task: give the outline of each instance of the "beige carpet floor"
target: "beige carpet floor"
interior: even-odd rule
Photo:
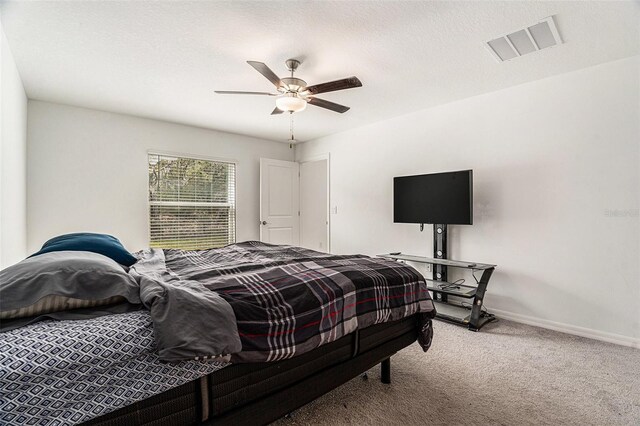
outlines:
[[[511,322],[500,320],[475,333],[454,325],[435,321],[435,336],[431,350],[424,354],[416,343],[392,356],[392,385],[381,384],[379,367],[368,371],[368,381],[358,377],[277,422],[277,426],[312,425],[596,425],[640,425],[640,350],[605,343]]]

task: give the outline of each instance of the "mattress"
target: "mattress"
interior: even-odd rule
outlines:
[[[229,365],[225,362],[207,361],[186,361],[172,364],[160,362],[155,349],[152,324],[148,311],[139,311],[84,320],[42,322],[0,334],[0,424],[49,425],[76,424],[101,416],[193,381]]]
[[[418,335],[415,316],[398,321],[372,326],[294,358],[272,363],[235,364],[215,371],[206,377],[206,383],[201,380],[192,382],[90,421],[86,425],[99,426],[116,426],[141,425],[170,426],[182,424],[196,424],[207,418],[211,424],[265,424],[308,402],[365,371],[397,351],[413,343]]]

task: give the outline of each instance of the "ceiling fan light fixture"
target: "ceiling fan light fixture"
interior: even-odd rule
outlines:
[[[296,96],[292,94],[285,95],[287,96],[280,97],[276,99],[276,107],[284,112],[298,112],[302,111],[306,108],[307,102],[303,99]]]

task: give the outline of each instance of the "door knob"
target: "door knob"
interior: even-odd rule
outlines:
[[[261,224],[263,225],[267,225],[267,222],[266,221],[262,221]]]

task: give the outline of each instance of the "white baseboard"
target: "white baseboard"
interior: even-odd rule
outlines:
[[[497,318],[502,318],[516,322],[570,334],[616,344],[640,349],[640,338],[636,338],[617,334],[594,330],[586,328],[528,316],[496,309],[489,308],[489,312],[495,314]]]

